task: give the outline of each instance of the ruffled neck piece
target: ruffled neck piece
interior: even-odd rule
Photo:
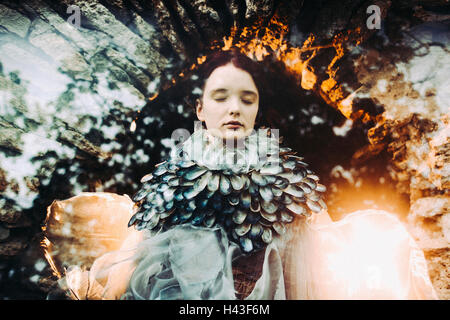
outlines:
[[[172,159],[189,160],[194,162],[211,170],[229,170],[235,173],[239,173],[248,172],[255,169],[258,170],[268,162],[273,163],[279,162],[279,156],[280,148],[279,143],[278,130],[261,129],[254,131],[248,136],[239,140],[227,140],[211,135],[207,130],[202,128],[195,131],[184,143],[181,148],[176,149],[171,155]]]

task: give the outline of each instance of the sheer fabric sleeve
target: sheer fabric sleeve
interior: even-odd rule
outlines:
[[[375,210],[362,210],[350,214],[340,221],[332,222],[324,211],[318,219],[298,220],[293,227],[293,237],[285,252],[285,275],[288,299],[438,299],[429,277],[426,261],[422,252],[399,220],[393,215],[383,211]]]

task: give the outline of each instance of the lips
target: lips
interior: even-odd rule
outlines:
[[[241,122],[237,121],[230,121],[224,124],[226,126],[243,126],[243,124]]]

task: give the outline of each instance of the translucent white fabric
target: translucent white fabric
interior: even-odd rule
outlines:
[[[60,285],[66,289],[70,289],[73,299],[125,299],[129,300],[212,299],[236,299],[231,262],[241,254],[238,246],[229,241],[224,231],[220,228],[211,228],[197,227],[187,224],[178,226],[168,231],[152,236],[146,232],[146,238],[137,243],[137,237],[126,244],[132,248],[108,253],[96,260],[89,271],[83,271],[77,267],[70,268],[64,278],[60,280]],[[281,259],[276,244],[272,243],[266,249],[262,275],[248,299],[285,299],[285,292]]]
[[[436,294],[430,281],[424,256],[404,227],[393,215],[378,210],[365,210],[353,213],[338,222],[332,222],[327,213],[323,212],[309,219],[297,219],[286,236],[275,241],[266,248],[261,276],[247,299],[437,299]],[[88,272],[76,267],[68,270],[65,277],[59,281],[62,288],[69,289],[73,299],[236,299],[232,271],[233,261],[242,253],[234,243],[229,242],[223,229],[196,227],[186,224],[161,233],[136,232],[127,238],[120,250],[103,255],[96,260]]]
[[[378,210],[361,210],[347,215],[340,221],[332,222],[327,213],[323,212],[312,218],[306,223],[297,223],[293,232],[294,236],[285,253],[285,277],[288,284],[287,289],[288,299],[438,299],[429,277],[426,262],[424,255],[402,224],[394,215]]]

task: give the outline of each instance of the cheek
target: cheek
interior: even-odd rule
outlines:
[[[202,113],[204,120],[208,126],[208,123],[210,127],[215,127],[219,122],[223,120],[224,116],[225,114],[226,116],[225,108],[221,105],[217,103],[208,101],[204,104]]]
[[[218,103],[214,101],[208,101],[204,106],[204,114],[213,119],[215,118],[219,118],[223,115],[222,114],[226,113],[226,109],[223,104]]]
[[[250,108],[248,108],[246,113],[247,115],[248,120],[255,120],[257,116],[259,108],[258,105],[255,105]]]

